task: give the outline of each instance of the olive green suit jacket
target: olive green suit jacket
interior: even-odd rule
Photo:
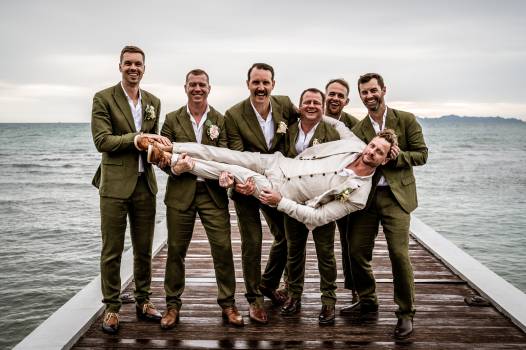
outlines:
[[[167,207],[171,207],[183,211],[188,209],[193,202],[195,196],[197,180],[196,176],[189,173],[184,173],[180,175],[175,175],[167,168],[170,175],[168,179],[165,197],[165,203]],[[173,142],[197,142],[190,118],[185,105],[177,110],[166,115],[166,118],[161,131],[161,135],[165,136]],[[204,125],[201,143],[204,145],[210,145],[218,147],[227,147],[227,136],[224,124],[224,117],[216,110],[211,106]],[[204,180],[210,196],[219,209],[228,207],[228,199],[226,190],[220,187],[217,180]],[[219,136],[212,140],[208,133],[209,129],[213,124],[219,128]]]
[[[333,127],[322,121],[321,120],[315,131],[313,136],[310,141],[308,147],[310,147],[315,144],[319,144],[327,142],[339,140],[340,136],[339,134]],[[285,156],[291,158],[295,158],[298,154],[296,148],[296,143],[298,138],[299,132],[299,120],[289,127],[286,140],[286,151]]]
[[[155,175],[151,165],[146,162],[146,152],[139,152],[134,144],[134,137],[141,132],[148,133],[157,133],[160,109],[160,99],[141,89],[143,117],[141,130],[136,130],[131,110],[120,82],[114,86],[96,93],[93,99],[91,126],[92,134],[96,149],[102,153],[102,160],[93,179],[92,184],[99,189],[100,196],[124,199],[129,198],[135,189],[138,178],[138,159],[140,154],[143,160],[144,171],[150,191],[154,194],[158,193]],[[152,106],[154,110],[154,116],[148,116],[145,112],[147,106]]]
[[[425,164],[428,156],[428,149],[425,143],[421,127],[413,114],[406,112],[388,108],[385,126],[387,128],[393,129],[398,137],[400,152],[397,158],[378,168],[372,183],[376,184],[380,177],[380,174],[384,176],[393,194],[403,210],[410,214],[418,205],[415,179],[412,167]],[[352,131],[361,139],[368,144],[376,135],[369,117],[366,117],[353,127]],[[368,205],[374,193],[374,187],[369,198]]]
[[[242,151],[258,152],[267,154],[279,151],[284,153],[285,147],[285,141],[287,132],[283,133],[278,133],[280,123],[284,122],[287,126],[297,121],[299,115],[288,96],[271,96],[270,100],[272,107],[272,111],[275,134],[270,149],[267,145],[262,131],[249,99],[247,99],[231,107],[225,114],[225,120],[228,136],[228,147],[235,150]]]
[[[339,120],[345,124],[345,126],[351,130],[359,121],[359,120],[350,114],[343,111],[342,112]]]

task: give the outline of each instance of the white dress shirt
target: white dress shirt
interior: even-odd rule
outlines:
[[[319,122],[305,134],[303,130],[301,124],[301,120],[298,125],[299,131],[299,132],[295,147],[298,154],[302,152],[307,148],[308,148],[311,140],[315,132],[315,131],[319,124]]]
[[[382,119],[382,126],[378,123],[369,115],[370,120],[374,130],[376,134],[385,129],[385,126],[387,114],[387,106],[386,106]],[[388,186],[388,184],[384,176],[381,176],[381,177],[378,182],[377,186]]]
[[[123,90],[129,104],[134,121],[135,127],[137,132],[140,132],[142,125],[143,118],[142,113],[142,96],[139,88],[139,96],[138,100],[137,105],[134,105],[133,99],[129,97],[121,82],[121,86]],[[144,167],[141,156],[139,154],[138,165],[138,172],[141,173],[144,171]]]
[[[263,118],[259,113],[254,106],[250,100],[250,102],[252,107],[254,111],[266,141],[268,149],[270,149],[274,135],[274,127],[272,111],[272,105],[270,102],[270,109],[269,114],[268,114],[266,119]]]
[[[207,108],[200,121],[199,124],[197,124],[195,116],[193,116],[189,109],[188,104],[186,107],[188,115],[190,116],[190,119],[196,139],[197,143],[201,144],[202,142],[203,129],[206,121],[207,119],[207,115],[210,110],[209,106],[207,104]],[[203,181],[205,180],[201,177],[197,177],[197,181]]]

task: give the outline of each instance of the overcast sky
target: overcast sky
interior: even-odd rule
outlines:
[[[247,97],[246,71],[253,62],[266,62],[274,66],[276,73],[275,94],[289,95],[296,104],[302,89],[309,87],[323,88],[329,79],[343,76],[352,86],[348,111],[361,118],[366,114],[355,88],[357,77],[365,72],[377,72],[383,74],[387,87],[387,105],[423,116],[435,117],[448,114],[515,117],[526,120],[526,87],[524,83],[526,58],[526,2],[520,1],[294,1],[290,0],[270,1],[98,1],[18,1],[0,2],[0,122],[90,122],[92,94],[119,81],[118,62],[120,49],[127,44],[137,45],[146,52],[146,71],[140,86],[161,98],[163,115],[186,103],[183,86],[185,73],[194,68],[203,68],[210,74],[212,89],[208,102],[223,112],[232,105]]]

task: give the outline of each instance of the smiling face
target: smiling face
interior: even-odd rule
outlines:
[[[304,121],[304,120],[316,123],[320,121],[323,115],[323,98],[321,94],[317,92],[310,91],[306,91],[303,95],[301,99],[299,108],[301,115],[301,120]]]
[[[119,70],[122,75],[122,80],[123,84],[131,86],[137,86],[141,80],[143,76],[145,69],[144,60],[142,54],[137,52],[125,52],[119,65]]]
[[[385,97],[386,89],[384,85],[383,89],[378,82],[377,79],[373,78],[367,82],[359,85],[359,89],[360,97],[363,103],[369,112],[375,112],[381,109],[380,108],[385,106],[384,95]]]
[[[185,91],[188,97],[188,102],[199,103],[207,102],[207,98],[211,88],[209,84],[207,76],[204,74],[195,75],[193,74],[189,74],[185,86]]]
[[[365,148],[362,154],[363,163],[371,167],[376,167],[380,165],[384,165],[389,160],[388,156],[390,151],[391,145],[388,141],[383,138],[379,137],[374,137]]]
[[[335,82],[327,86],[326,93],[326,106],[325,113],[330,116],[339,117],[345,106],[349,103],[348,94],[347,88],[343,85],[337,82]]]
[[[275,84],[274,80],[272,79],[272,75],[271,71],[257,68],[253,68],[250,73],[249,78],[247,82],[247,86],[250,92],[250,98],[253,104],[268,104],[270,101],[270,96]]]

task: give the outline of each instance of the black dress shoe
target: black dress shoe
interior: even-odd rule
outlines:
[[[291,315],[295,314],[299,312],[301,308],[301,299],[297,299],[290,297],[289,297],[282,307],[280,311],[281,315]]]
[[[379,309],[377,304],[369,303],[363,303],[359,301],[348,306],[347,306],[340,309],[340,315],[351,315],[355,313],[364,313],[375,312]]]
[[[407,319],[398,319],[398,321],[394,331],[394,337],[397,339],[405,339],[409,337],[412,333],[413,331],[413,320],[411,319],[405,318]]]
[[[335,306],[333,305],[323,305],[320,312],[318,319],[319,319],[319,324],[322,325],[329,325],[334,324],[335,318]]]

